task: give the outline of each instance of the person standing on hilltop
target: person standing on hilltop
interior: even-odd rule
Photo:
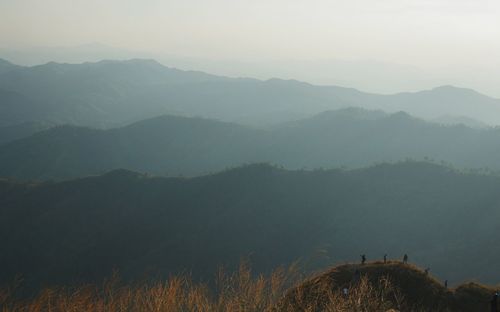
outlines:
[[[384,264],[388,263],[387,262],[387,254],[384,254],[384,259],[383,257],[384,261]]]
[[[406,253],[403,258],[403,263],[406,264],[408,263],[408,256]]]
[[[361,256],[361,264],[364,265],[366,261],[366,255],[364,254],[362,255]]]

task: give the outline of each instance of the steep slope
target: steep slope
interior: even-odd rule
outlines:
[[[121,170],[99,176],[58,183],[30,184],[1,181],[0,186],[0,238],[7,253],[0,253],[1,281],[11,280],[16,274],[22,274],[30,285],[100,280],[115,268],[126,278],[139,278],[145,275],[161,277],[173,272],[189,270],[195,277],[211,277],[217,265],[238,263],[241,256],[250,256],[257,271],[264,271],[302,257],[313,268],[357,258],[361,254],[367,254],[369,259],[379,258],[386,252],[391,258],[408,252],[412,261],[431,268],[433,273],[453,284],[470,278],[493,284],[499,281],[498,265],[500,253],[494,248],[498,231],[500,178],[493,176],[469,175],[425,163],[404,163],[394,165],[383,165],[355,171],[286,171],[263,165],[253,165],[199,178],[156,178]]]

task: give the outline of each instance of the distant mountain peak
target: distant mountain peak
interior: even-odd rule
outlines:
[[[163,68],[163,65],[157,61],[153,59],[137,58],[133,58],[135,59],[119,60],[103,60],[96,63],[99,64],[138,64],[149,65],[162,66]]]
[[[40,73],[43,72],[49,74],[56,75],[67,72],[70,68],[74,68],[75,64],[63,63],[61,63],[52,61],[44,64],[38,65],[32,66],[34,67],[29,67],[28,70],[33,68],[34,72],[36,72]]]
[[[313,86],[313,85],[306,82],[301,81],[293,79],[287,79],[275,78],[271,78],[267,80],[264,82],[277,85],[284,85],[289,86],[290,84],[297,85],[309,86]]]
[[[142,66],[152,68],[167,68],[158,62],[152,59],[130,59],[126,60],[103,60],[96,62],[70,63],[64,63],[52,61],[48,62],[44,64],[38,65],[33,66],[32,68],[42,69],[59,70],[67,70],[68,68],[85,67],[91,66],[92,67],[96,66],[109,65],[121,65],[125,66],[130,65]]]
[[[490,97],[479,92],[473,89],[454,86],[452,85],[444,85],[432,88],[413,92],[403,92],[395,94],[397,95],[417,95],[430,94],[439,96],[440,95],[453,96],[472,95],[481,96],[486,98],[490,98]]]
[[[431,90],[459,90],[464,88],[460,88],[452,85],[443,85],[436,87]]]
[[[404,111],[399,111],[397,112],[390,115],[389,114],[389,118],[399,120],[418,120],[418,119]]]
[[[445,93],[456,94],[462,94],[466,93],[471,94],[482,95],[482,94],[472,89],[468,88],[457,87],[452,85],[444,85],[432,89],[431,92]]]

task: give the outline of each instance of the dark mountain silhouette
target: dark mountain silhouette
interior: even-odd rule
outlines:
[[[260,130],[234,124],[204,119],[166,116],[145,120],[125,127],[108,130],[99,130],[70,126],[61,126],[0,146],[0,176],[24,179],[62,179],[97,174],[114,169],[122,168],[161,175],[200,175],[252,162],[269,162],[292,169],[309,168],[357,167],[370,165],[375,162],[398,161],[408,159],[445,161],[459,167],[500,169],[500,129],[473,129],[462,126],[443,126],[423,121],[402,112],[390,115],[377,111],[368,111],[356,108],[335,111],[329,111],[307,119],[286,123],[267,130]]]
[[[14,66],[4,62],[8,70],[0,70],[0,104],[11,100],[15,105],[0,105],[0,115],[9,117],[1,120],[0,126],[28,122],[46,122],[108,128],[164,114],[196,116],[252,125],[270,125],[312,116],[323,111],[355,106],[392,112],[405,111],[419,117],[434,118],[449,114],[476,119],[487,124],[500,125],[500,100],[490,98],[471,90],[446,86],[422,92],[385,95],[364,93],[354,89],[331,86],[317,86],[292,80],[273,79],[265,81],[250,79],[220,77],[199,72],[183,71],[166,67],[152,60],[136,60],[125,61],[103,61],[95,63],[71,64],[50,63],[31,67]],[[14,101],[11,94],[17,95]]]
[[[431,267],[434,274],[455,284],[466,279],[475,279],[489,283],[497,283],[500,254],[497,247],[499,189],[500,177],[459,173],[448,168],[426,163],[407,162],[351,171],[287,171],[266,165],[252,165],[198,178],[157,178],[123,170],[114,171],[104,175],[57,183],[22,183],[5,180],[0,181],[0,238],[4,252],[0,253],[1,281],[9,281],[17,274],[22,274],[27,284],[32,285],[100,280],[116,267],[125,278],[160,277],[170,273],[189,270],[197,277],[211,277],[217,265],[238,263],[241,256],[249,256],[257,271],[265,271],[298,258],[309,259],[309,266],[319,267],[341,261],[356,260],[360,254],[366,254],[369,260],[380,258],[386,253],[394,259],[408,253],[412,262]]]

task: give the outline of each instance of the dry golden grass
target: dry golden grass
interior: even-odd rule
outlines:
[[[365,277],[350,287],[347,296],[332,289],[326,289],[328,296],[327,302],[304,303],[297,300],[283,300],[286,293],[291,289],[297,293],[296,298],[304,298],[303,294],[299,294],[301,287],[291,287],[299,285],[303,279],[296,265],[286,268],[277,269],[269,275],[253,275],[247,264],[242,262],[238,271],[229,275],[220,269],[215,279],[215,287],[209,288],[206,284],[194,282],[186,276],[175,276],[163,282],[140,286],[120,285],[116,278],[112,278],[99,287],[91,286],[84,286],[73,289],[45,289],[33,299],[21,301],[14,300],[7,289],[0,293],[0,312],[7,312],[151,312],[251,312],[302,311],[371,312],[387,311],[401,305],[404,298],[387,278],[380,279],[375,286]]]
[[[72,289],[64,288],[43,290],[33,299],[21,301],[16,301],[9,290],[0,291],[0,312],[81,312],[85,311],[106,312],[172,312],[184,311],[209,312],[215,311],[220,312],[238,311],[259,312],[271,311],[274,305],[287,289],[299,280],[300,275],[296,265],[292,265],[288,268],[279,268],[267,276],[261,275],[253,275],[248,265],[244,261],[237,272],[230,274],[225,273],[222,269],[218,271],[215,281],[215,287],[209,288],[206,284],[193,282],[191,278],[184,276],[174,276],[163,282],[139,286],[121,285],[116,278],[112,278],[99,287],[93,286],[83,286]]]
[[[295,288],[288,295],[286,299],[278,303],[276,311],[284,312],[289,311],[309,311],[338,312],[376,312],[397,311],[404,307],[406,311],[421,311],[417,308],[411,308],[404,305],[404,297],[388,278],[384,277],[379,280],[375,284],[371,283],[367,277],[363,277],[356,283],[347,288],[347,295],[337,289],[332,288],[332,285],[327,283],[320,285],[322,294],[321,298],[311,298],[303,294],[304,288],[300,287]]]

